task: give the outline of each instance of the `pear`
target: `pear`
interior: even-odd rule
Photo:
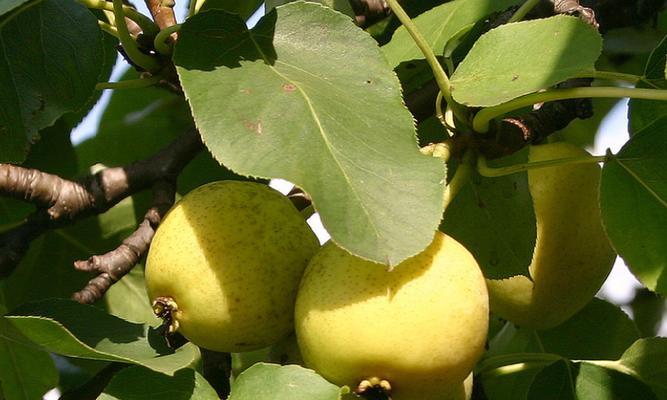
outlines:
[[[465,399],[470,390],[470,372],[484,350],[488,324],[488,297],[484,278],[474,258],[460,243],[438,231],[433,241],[423,252],[401,263],[390,271],[384,266],[354,256],[330,242],[321,248],[311,261],[301,282],[295,309],[295,325],[298,342],[305,364],[335,384],[346,385],[359,392],[374,386],[390,393],[393,400]]]
[[[188,194],[170,210],[157,230],[148,254],[146,268],[146,285],[156,313],[166,319],[172,331],[177,330],[196,345],[219,352],[242,352],[269,346],[287,336],[293,329],[293,308],[301,276],[310,259],[319,247],[318,241],[300,214],[286,197],[265,185],[251,182],[221,181],[201,186]]]
[[[562,323],[581,309],[592,299],[607,277],[614,263],[615,255],[603,230],[598,198],[598,192],[601,170],[597,163],[571,164],[528,170],[529,188],[533,201],[537,227],[536,243],[529,271],[530,277],[518,276],[500,280],[487,280],[492,312],[520,326],[535,329],[547,329]],[[586,151],[574,145],[562,142],[552,144],[531,146],[529,150],[529,161],[534,162],[562,158],[579,158],[588,155]]]

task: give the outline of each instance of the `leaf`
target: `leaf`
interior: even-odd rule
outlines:
[[[207,0],[198,12],[205,12],[214,9],[223,10],[233,14],[238,14],[243,20],[247,20],[259,7],[264,2],[260,0]]]
[[[569,362],[562,360],[554,363],[540,371],[535,377],[532,384],[527,397],[528,400],[577,400],[571,368],[572,368]]]
[[[63,114],[76,111],[84,106],[93,93],[95,84],[103,69],[104,54],[102,44],[102,33],[98,27],[96,18],[82,5],[70,0],[44,0],[0,21],[0,40],[4,44],[0,49],[0,85],[3,89],[0,93],[0,162],[20,162],[24,159],[30,144],[36,141],[38,131],[53,124]]]
[[[602,40],[598,32],[590,25],[575,17],[560,15],[549,18],[503,25],[482,35],[451,77],[452,95],[457,102],[465,105],[486,107],[500,104],[526,94],[533,93],[584,73],[593,73],[594,65],[601,52]]]
[[[167,399],[172,400],[218,400],[218,395],[202,375],[192,369],[182,369],[170,377],[141,367],[129,367],[117,373],[97,400],[163,400]]]
[[[240,174],[289,180],[309,193],[325,227],[337,244],[358,256],[393,266],[424,249],[431,240],[441,216],[444,169],[441,162],[418,151],[412,117],[402,103],[399,84],[373,40],[346,17],[319,5],[298,2],[274,9],[249,32],[239,19],[220,11],[199,14],[184,23],[175,51],[175,63],[198,127],[207,146],[221,163]]]
[[[146,290],[143,265],[136,265],[132,270],[119,281],[112,285],[105,295],[104,300],[107,311],[111,314],[128,321],[148,324],[154,327],[161,325],[162,321],[156,317],[152,310],[151,303]]]
[[[0,4],[0,16],[2,16],[6,14],[20,6],[32,0],[3,0]]]
[[[440,229],[462,243],[475,257],[487,279],[499,279],[517,275],[529,276],[528,267],[531,263],[536,237],[536,225],[532,199],[528,187],[527,173],[514,174],[496,178],[485,178],[474,172],[473,176],[448,207],[445,213]],[[489,163],[494,166],[511,165],[527,161],[527,150]]]
[[[446,43],[464,27],[477,22],[493,12],[500,11],[522,2],[519,0],[454,0],[433,8],[416,17],[413,21],[429,46],[433,49],[436,55],[441,55]],[[390,42],[381,48],[390,65],[396,67],[401,63],[406,61],[424,59],[424,57],[405,27],[401,26],[395,32]]]
[[[548,330],[536,332],[544,351],[560,355],[572,359],[617,359],[633,342],[639,338],[639,333],[633,321],[617,306],[599,299],[594,298],[588,305],[568,320],[554,328]]]
[[[649,385],[659,400],[667,399],[667,364],[665,360],[667,357],[667,338],[661,337],[656,337],[652,338],[639,339],[630,347],[626,351],[616,363],[617,369],[621,372],[629,374]]]
[[[667,102],[652,100],[630,99],[628,113],[629,119],[629,130],[632,135],[648,127],[654,123],[667,116]],[[666,36],[653,51],[650,56],[645,67],[643,79],[637,83],[636,87],[642,88],[667,89],[667,81],[664,74],[665,68],[667,61],[667,38]]]
[[[188,343],[174,352],[168,348],[164,339],[159,333],[146,325],[131,323],[105,313],[97,308],[62,299],[51,299],[27,304],[9,313],[5,318],[29,340],[45,350],[71,357],[120,362],[140,365],[163,374],[172,376],[178,370],[189,366],[200,357],[198,347]]]
[[[667,128],[667,118],[662,118],[643,130],[635,134],[611,160],[605,163],[602,173],[600,193],[601,210],[605,229],[614,248],[625,261],[635,276],[648,288],[662,294],[667,294],[667,174],[667,143],[664,139],[664,133]]]
[[[101,119],[97,135],[81,143],[76,149],[80,164],[79,174],[87,174],[91,166],[98,163],[110,166],[124,165],[150,156],[158,151],[192,126],[192,117],[186,102],[180,96],[157,87],[150,87],[134,90],[120,90],[114,91]],[[179,174],[178,187],[179,193],[184,194],[201,185],[215,180],[232,179],[245,179],[220,166],[207,152],[202,152]],[[138,216],[142,216],[151,201],[144,197],[136,207]],[[134,71],[127,71],[120,80],[138,78],[138,73]]]
[[[576,392],[579,399],[612,400],[634,400],[638,399],[647,400],[653,400],[657,398],[654,393],[643,383],[627,375],[608,369],[584,362],[579,364],[576,382]]]
[[[348,391],[328,382],[313,371],[296,365],[281,366],[276,364],[257,363],[243,372],[233,383],[229,400],[253,400],[262,399],[283,400],[339,400],[342,394]]]
[[[0,389],[0,397],[9,400],[29,400],[41,398],[43,394],[58,384],[58,373],[52,360],[48,353],[30,347],[10,339],[13,336],[20,335],[8,321],[0,318],[0,381],[2,385]]]
[[[320,4],[338,11],[350,17],[354,18],[356,14],[354,12],[349,0],[309,0],[309,1]],[[265,2],[265,9],[267,13],[279,6],[287,4],[296,1],[294,0],[269,0]]]

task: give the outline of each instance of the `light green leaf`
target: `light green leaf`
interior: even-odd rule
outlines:
[[[48,353],[38,350],[19,342],[14,341],[10,338],[20,335],[8,321],[0,318],[0,381],[2,385],[0,389],[0,397],[9,400],[31,400],[41,398],[43,394],[57,385],[58,381],[58,373],[52,360]]]
[[[667,294],[667,146],[664,135],[667,126],[667,118],[663,117],[634,135],[611,161],[605,163],[602,173],[600,192],[601,208],[604,226],[613,246],[640,281],[650,289],[662,294]]]
[[[141,367],[129,367],[121,371],[114,376],[97,400],[166,400],[218,400],[219,398],[215,391],[202,375],[192,369],[182,369],[170,377]]]
[[[661,337],[638,339],[634,344],[627,349],[618,361],[598,361],[593,364],[612,369],[631,376],[643,382],[649,386],[655,394],[659,400],[663,400],[667,399],[667,364],[665,360],[667,357],[667,338]]]
[[[336,10],[342,13],[351,17],[355,17],[355,14],[349,0],[308,0],[312,2],[321,4],[328,7]],[[294,0],[267,0],[265,3],[266,11],[267,13],[273,9],[281,5],[287,4],[296,1]]]
[[[417,16],[413,21],[429,46],[433,49],[436,55],[442,55],[445,44],[465,26],[475,23],[494,12],[503,10],[511,6],[523,2],[519,0],[454,0],[438,6]],[[390,42],[381,48],[391,66],[397,67],[401,62],[425,58],[406,29],[402,25],[395,32]]]
[[[157,331],[146,325],[131,323],[110,315],[92,306],[82,305],[72,301],[57,299],[51,299],[27,304],[13,311],[5,317],[29,341],[46,350],[70,357],[119,362],[140,365],[163,374],[172,376],[178,370],[189,366],[200,357],[198,348],[191,344],[187,344],[175,351],[168,348],[165,340]]]
[[[0,93],[0,162],[22,162],[31,144],[38,139],[38,131],[51,125],[64,114],[77,111],[84,106],[93,94],[95,84],[103,70],[104,54],[102,43],[102,34],[97,24],[97,19],[83,6],[72,0],[44,0],[7,17],[0,22],[0,85],[3,89]]]
[[[533,93],[584,73],[593,73],[595,62],[601,53],[602,41],[600,34],[590,25],[575,17],[560,15],[549,18],[502,25],[482,35],[451,77],[452,95],[457,102],[470,106],[488,107],[500,104],[526,94]]]
[[[283,400],[339,400],[342,394],[348,391],[332,384],[313,371],[296,365],[281,366],[276,364],[257,363],[243,372],[233,383],[229,400],[253,400],[262,399]]]
[[[490,279],[500,279],[518,275],[529,276],[528,269],[532,258],[536,237],[536,225],[532,199],[528,187],[527,173],[514,174],[496,178],[486,178],[474,173],[471,179],[447,208],[440,229],[458,240],[474,255],[486,277]],[[527,149],[511,156],[491,162],[494,167],[527,162]]]
[[[584,362],[579,364],[576,379],[576,391],[578,399],[613,400],[656,400],[656,396],[647,385],[629,376],[616,371],[604,368]]]
[[[22,5],[33,0],[3,0],[0,4],[0,16],[4,15]]]
[[[140,323],[145,323],[155,327],[161,325],[162,321],[156,317],[152,310],[151,303],[146,290],[143,265],[136,265],[132,270],[119,281],[114,284],[107,292],[104,297],[107,311],[111,314],[128,321]]]
[[[198,14],[183,25],[175,51],[177,69],[204,142],[222,164],[243,175],[288,179],[309,193],[326,229],[336,243],[356,255],[393,266],[424,249],[432,239],[442,213],[444,167],[440,161],[420,154],[417,147],[414,126],[411,115],[402,103],[399,83],[372,39],[341,14],[319,5],[298,2],[277,8],[266,16],[249,32],[239,19],[220,11]]]

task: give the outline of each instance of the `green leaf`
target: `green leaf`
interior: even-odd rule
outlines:
[[[222,164],[243,175],[288,179],[309,193],[325,227],[338,245],[359,256],[393,266],[424,249],[432,239],[442,213],[444,167],[441,162],[418,151],[412,117],[402,103],[399,83],[371,38],[352,23],[350,19],[319,5],[298,2],[279,7],[266,16],[249,32],[240,19],[220,11],[198,14],[183,25],[175,51],[177,69],[201,134],[208,148]]]
[[[199,11],[200,12],[204,12],[215,9],[226,11],[233,14],[238,14],[243,20],[247,20],[258,8],[263,2],[262,0],[206,0],[206,1]]]
[[[200,357],[198,347],[188,343],[174,352],[168,348],[165,340],[158,332],[146,325],[131,323],[105,313],[97,308],[62,299],[51,299],[27,304],[9,313],[5,318],[29,340],[45,350],[71,357],[120,362],[140,365],[163,374],[172,375],[178,370],[189,366]]]
[[[124,165],[150,156],[158,151],[192,126],[192,117],[186,102],[182,97],[160,88],[149,87],[140,89],[114,91],[107,107],[102,116],[97,134],[77,146],[76,150],[79,160],[80,174],[89,173],[89,168],[95,164],[114,166]],[[202,152],[179,174],[178,187],[179,193],[184,194],[205,183],[216,180],[231,179],[243,179],[218,164],[208,152]],[[136,206],[138,216],[142,216],[151,201],[144,197]],[[138,78],[138,73],[132,70],[124,74],[121,80]]]
[[[145,400],[218,400],[219,398],[215,391],[201,374],[192,369],[182,369],[170,377],[141,367],[129,367],[116,374],[97,400],[134,400],[138,399]]]
[[[541,346],[546,352],[560,355],[570,359],[617,359],[633,342],[639,338],[639,333],[634,323],[619,307],[599,299],[594,298],[588,305],[568,320],[554,328],[548,330],[536,332]]]
[[[653,338],[639,339],[629,348],[616,363],[616,370],[635,377],[650,386],[653,391],[660,400],[667,399],[667,364],[665,360],[667,357],[667,338],[661,337],[655,337]]]
[[[527,173],[514,174],[496,178],[485,178],[475,172],[470,180],[447,208],[440,229],[462,243],[475,257],[487,279],[499,279],[517,275],[529,276],[528,269],[531,261],[536,238],[536,225],[532,199],[528,187]],[[508,157],[490,162],[492,166],[511,165],[527,161],[527,149]]]
[[[654,123],[667,116],[667,102],[651,100],[631,99],[629,103],[629,130],[632,135],[648,127]],[[643,80],[637,83],[636,87],[641,88],[667,89],[667,81],[664,74],[665,68],[667,61],[667,38],[666,36],[653,51],[650,56],[645,68]]]
[[[140,323],[145,323],[155,327],[161,325],[162,321],[156,317],[152,309],[150,300],[146,291],[143,265],[136,265],[132,270],[119,281],[112,285],[105,295],[104,300],[107,311],[111,314],[128,321]]]
[[[3,0],[0,4],[0,16],[4,15],[22,5],[33,0]]]
[[[312,2],[321,4],[325,6],[336,10],[340,12],[353,18],[355,17],[355,12],[354,12],[349,0],[308,0]],[[265,9],[267,13],[279,6],[287,4],[296,1],[294,0],[269,0],[265,2]]]
[[[482,35],[451,77],[452,95],[457,102],[470,106],[494,106],[526,94],[533,93],[584,73],[593,73],[595,62],[601,53],[602,41],[600,34],[590,25],[575,17],[561,15],[548,18],[503,25]]]
[[[0,50],[0,85],[3,89],[0,93],[0,162],[22,162],[30,145],[38,139],[38,131],[53,124],[63,114],[77,111],[86,104],[103,69],[104,54],[102,44],[102,34],[97,24],[97,19],[82,5],[70,0],[44,0],[0,21],[0,40],[3,44]]]
[[[58,373],[52,360],[48,353],[38,350],[11,339],[20,335],[8,321],[0,318],[0,381],[2,385],[0,389],[0,397],[9,400],[31,400],[41,398],[44,393],[58,385]]]
[[[229,400],[253,400],[262,399],[283,400],[339,400],[342,394],[348,391],[328,382],[313,371],[296,365],[281,366],[275,364],[257,363],[243,372],[233,383]]]
[[[657,398],[647,385],[629,376],[616,371],[604,368],[586,362],[578,364],[578,373],[576,379],[576,392],[579,399],[612,400],[634,400],[638,399],[647,400],[656,400]]]
[[[543,369],[535,376],[527,397],[528,400],[577,400],[574,384],[572,366],[568,361],[560,360]]]
[[[518,0],[454,0],[433,8],[416,17],[413,21],[428,44],[437,55],[441,55],[446,43],[464,27],[477,22],[493,12],[500,11],[522,2]],[[395,32],[390,42],[381,48],[390,65],[394,67],[405,61],[423,59],[425,58],[404,26],[400,26]]]
[[[632,137],[612,160],[606,163],[602,172],[600,194],[601,208],[604,226],[613,246],[640,281],[650,289],[659,293],[667,294],[667,174],[667,143],[663,135],[667,127],[667,118],[662,118]]]

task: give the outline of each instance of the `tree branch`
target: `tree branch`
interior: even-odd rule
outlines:
[[[147,252],[156,230],[165,214],[173,204],[175,195],[175,182],[162,180],[156,182],[153,188],[153,206],[146,213],[143,221],[133,233],[121,243],[119,247],[102,255],[95,255],[84,261],[78,261],[74,263],[75,268],[81,271],[94,272],[98,274],[80,291],[74,294],[72,298],[81,303],[91,304],[103,297],[107,290],[129,272]]]
[[[175,0],[144,0],[155,22],[161,30],[176,24],[175,14],[173,9],[175,5]],[[174,33],[170,36],[175,40],[177,37],[177,33]]]
[[[11,164],[0,164],[0,194],[27,200],[38,206],[37,210],[27,218],[25,223],[0,235],[0,277],[5,277],[11,273],[27,250],[30,242],[47,230],[61,227],[72,223],[76,220],[91,215],[103,213],[128,196],[150,187],[156,182],[162,180],[173,181],[183,168],[204,148],[197,132],[193,128],[181,136],[149,158],[132,163],[124,167],[107,168],[93,175],[87,176],[77,181],[66,180],[58,176]]]

